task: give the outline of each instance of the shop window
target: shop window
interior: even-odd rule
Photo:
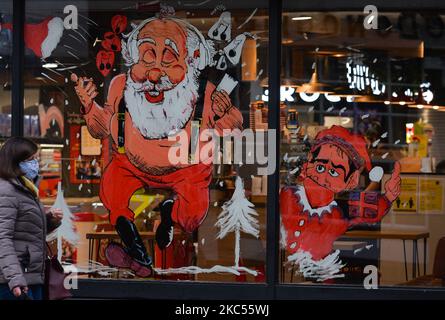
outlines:
[[[3,26],[9,26],[12,22],[12,1],[2,1],[0,4],[0,137],[7,137],[11,135],[11,63],[12,35],[10,31]]]
[[[40,191],[45,204],[63,206],[67,216],[65,228],[51,238],[67,269],[77,271],[80,276],[111,279],[155,279],[242,282],[265,282],[265,266],[267,171],[267,153],[258,161],[259,152],[250,147],[259,145],[267,149],[267,106],[259,102],[263,93],[261,83],[267,76],[268,13],[266,1],[256,1],[254,6],[239,6],[234,1],[204,2],[194,5],[186,1],[141,2],[133,1],[27,1],[25,33],[26,58],[25,79],[25,134],[40,142],[44,168]],[[154,271],[147,268],[151,260]]]
[[[444,198],[445,194],[443,122],[445,118],[444,81],[444,65],[440,50],[444,41],[444,14],[419,12],[409,15],[399,12],[379,12],[377,27],[364,26],[370,19],[360,11],[302,12],[292,9],[292,1],[284,1],[282,32],[282,91],[291,90],[293,95],[286,94],[281,107],[281,169],[280,206],[281,216],[280,267],[280,281],[285,283],[314,284],[348,284],[375,288],[381,286],[405,286],[440,287],[445,285],[443,264],[445,213]]]

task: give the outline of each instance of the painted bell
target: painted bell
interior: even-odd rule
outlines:
[[[242,52],[243,47],[246,40],[246,35],[242,34],[240,34],[231,42],[223,49],[225,53],[228,60],[234,65],[236,65],[240,60],[240,59]]]
[[[230,41],[231,39],[231,16],[230,12],[226,11],[221,14],[221,15],[217,22],[212,26],[208,32],[208,35],[211,39],[219,41]]]

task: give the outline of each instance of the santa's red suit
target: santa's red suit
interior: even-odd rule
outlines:
[[[309,203],[303,186],[283,187],[280,196],[280,203],[282,227],[281,232],[282,241],[286,248],[289,254],[293,254],[300,250],[311,254],[313,260],[321,260],[332,252],[334,241],[344,234],[348,229],[357,224],[370,223],[375,223],[381,220],[389,210],[391,204],[384,195],[380,196],[378,204],[378,212],[375,218],[360,217],[349,219],[345,216],[334,200],[327,206],[316,208],[312,208]]]
[[[113,226],[119,216],[124,216],[130,220],[134,220],[134,212],[128,207],[131,197],[135,191],[146,186],[153,188],[166,189],[172,190],[175,194],[175,201],[172,213],[172,220],[177,223],[187,232],[193,232],[201,224],[207,213],[209,205],[209,186],[212,176],[212,165],[201,163],[180,169],[171,173],[157,176],[148,174],[139,169],[130,162],[125,154],[120,154],[113,151],[113,159],[107,167],[101,183],[100,192],[100,197],[104,204],[110,211],[110,220]]]

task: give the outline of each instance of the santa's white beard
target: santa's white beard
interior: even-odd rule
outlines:
[[[147,81],[143,83],[134,82],[128,73],[124,94],[126,105],[132,119],[133,123],[144,137],[148,139],[160,139],[175,134],[185,127],[193,111],[198,94],[198,83],[197,79],[198,75],[195,69],[189,66],[185,78],[173,88],[164,92],[164,100],[159,103],[151,103],[145,98],[144,90],[149,91],[156,87],[158,89],[171,87],[171,83],[168,78],[164,78],[160,84],[155,85]]]

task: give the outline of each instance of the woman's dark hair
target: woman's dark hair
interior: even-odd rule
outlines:
[[[28,139],[21,137],[12,137],[7,140],[0,149],[0,178],[7,179],[11,179],[16,178],[23,175],[19,167],[19,163],[29,158],[35,154],[38,150],[38,146],[32,141]]]

